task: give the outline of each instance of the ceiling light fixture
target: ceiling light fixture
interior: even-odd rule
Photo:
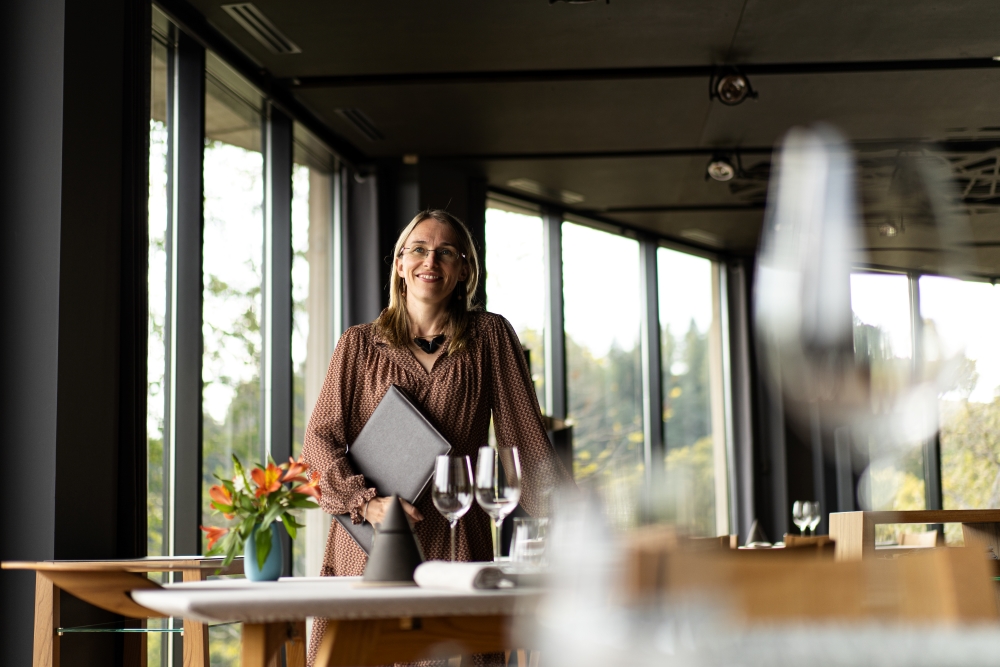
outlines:
[[[893,223],[886,222],[878,225],[878,231],[880,236],[891,238],[896,236],[899,231]]]
[[[717,155],[712,157],[706,168],[706,181],[709,177],[716,181],[723,182],[731,181],[738,173],[738,170],[729,157],[722,155]]]
[[[747,77],[736,69],[730,69],[712,76],[710,80],[710,99],[717,99],[724,104],[730,106],[736,106],[748,98],[757,99],[759,95],[752,87]]]

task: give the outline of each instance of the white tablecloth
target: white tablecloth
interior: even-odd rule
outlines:
[[[133,599],[142,606],[167,615],[211,623],[228,622],[258,623],[303,620],[308,617],[321,617],[343,620],[382,618],[469,615],[512,615],[533,613],[543,593],[536,589],[517,589],[464,592],[419,589],[415,587],[364,587],[358,578],[331,578],[285,578],[277,582],[255,582],[239,579],[170,584],[161,589],[136,590],[132,594]]]

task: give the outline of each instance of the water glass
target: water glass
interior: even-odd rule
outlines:
[[[443,455],[436,458],[432,487],[432,500],[435,507],[449,523],[451,535],[451,561],[456,561],[456,527],[459,519],[467,513],[471,506],[473,497],[473,488],[471,464],[469,456],[454,457]]]
[[[513,535],[511,543],[510,558],[511,562],[538,567],[545,564],[545,549],[548,526],[548,518],[526,518],[518,517],[513,520],[514,524]]]

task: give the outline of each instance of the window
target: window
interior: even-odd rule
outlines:
[[[163,461],[164,415],[165,407],[164,380],[166,366],[165,325],[167,302],[167,267],[166,240],[168,213],[168,175],[167,66],[168,55],[165,26],[161,35],[154,22],[151,64],[151,100],[148,217],[148,302],[149,306],[147,376],[147,551],[150,556],[164,555],[163,515],[164,497]]]
[[[164,16],[154,9],[152,24],[149,159],[148,232],[149,237],[147,287],[148,291],[147,374],[147,556],[162,556],[167,554],[164,532],[166,490],[164,482],[165,458],[164,444],[166,399],[165,388],[166,360],[166,322],[168,285],[167,230],[169,215],[168,180],[170,135],[167,108],[168,91],[169,25]],[[147,635],[147,664],[160,665],[166,662],[166,635],[155,632]],[[164,622],[150,620],[149,628],[165,628]]]
[[[261,150],[262,126],[262,98],[210,52],[206,59],[204,177],[203,294],[203,322],[202,497],[208,499],[208,489],[218,481],[214,477],[232,478],[232,454],[249,466],[261,461],[261,298],[264,224],[263,215],[264,189],[263,158]],[[210,629],[211,662],[231,664],[238,654],[239,626],[225,625]],[[222,518],[211,512],[206,500],[201,508],[203,525],[217,525]]]
[[[333,156],[302,125],[296,124],[294,130],[294,151],[292,213],[292,240],[293,254],[292,277],[293,317],[292,341],[293,381],[293,456],[298,457],[301,453],[306,425],[324,381],[339,323],[335,322],[338,302],[336,248],[337,209],[336,204],[337,165]],[[305,530],[300,531],[293,543],[293,575],[298,576],[319,576],[331,517],[322,510],[311,510],[304,513]]]
[[[644,446],[640,350],[639,245],[637,241],[565,221],[562,227],[565,332],[569,417],[573,423],[574,455],[574,475],[579,485],[600,488],[604,493],[608,512],[613,521],[625,527],[635,521],[634,497],[644,478]]]
[[[697,535],[708,536],[729,533],[721,334],[719,285],[715,265],[709,260],[660,247],[657,253],[659,320],[661,331],[661,350],[663,406],[662,415],[666,448],[667,490],[678,521]]]
[[[546,413],[544,380],[545,371],[544,331],[545,327],[544,290],[543,225],[540,217],[501,203],[492,203],[486,214],[485,235],[486,254],[485,265],[487,269],[486,290],[488,297],[488,309],[503,316],[510,321],[529,357],[533,381],[541,410]]]
[[[1000,420],[1000,349],[997,345],[996,334],[1000,329],[1000,292],[995,285],[933,276],[922,276],[919,281],[921,314],[924,328],[940,341],[945,355],[953,355],[960,360],[951,385],[939,400],[940,438],[943,505],[945,509],[983,509],[1000,507],[1000,438],[996,432]],[[951,539],[950,526],[946,526],[946,535]]]
[[[856,273],[851,275],[851,302],[853,314],[855,347],[856,354],[867,354],[871,362],[871,379],[873,386],[887,386],[910,382],[913,365],[913,337],[910,290],[912,281],[907,275],[887,273]],[[864,507],[877,510],[925,510],[925,489],[922,445],[918,442],[903,448],[890,447],[873,439],[867,446],[870,467],[860,483],[859,495]],[[877,528],[878,540],[893,540],[899,530],[923,530],[923,526],[908,528],[884,525]],[[865,443],[856,443],[855,447],[865,447]]]

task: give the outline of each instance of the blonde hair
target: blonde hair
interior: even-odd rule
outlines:
[[[449,226],[456,232],[457,239],[456,244],[469,270],[467,278],[456,286],[448,303],[449,323],[451,334],[447,354],[451,355],[464,349],[469,337],[470,313],[479,309],[475,297],[479,281],[479,261],[471,233],[461,220],[446,211],[434,209],[419,212],[401,232],[394,246],[392,267],[389,280],[390,290],[388,306],[375,321],[374,325],[379,334],[395,347],[404,347],[409,345],[411,338],[406,306],[405,280],[398,275],[395,260],[402,252],[406,240],[419,223],[432,219]]]

